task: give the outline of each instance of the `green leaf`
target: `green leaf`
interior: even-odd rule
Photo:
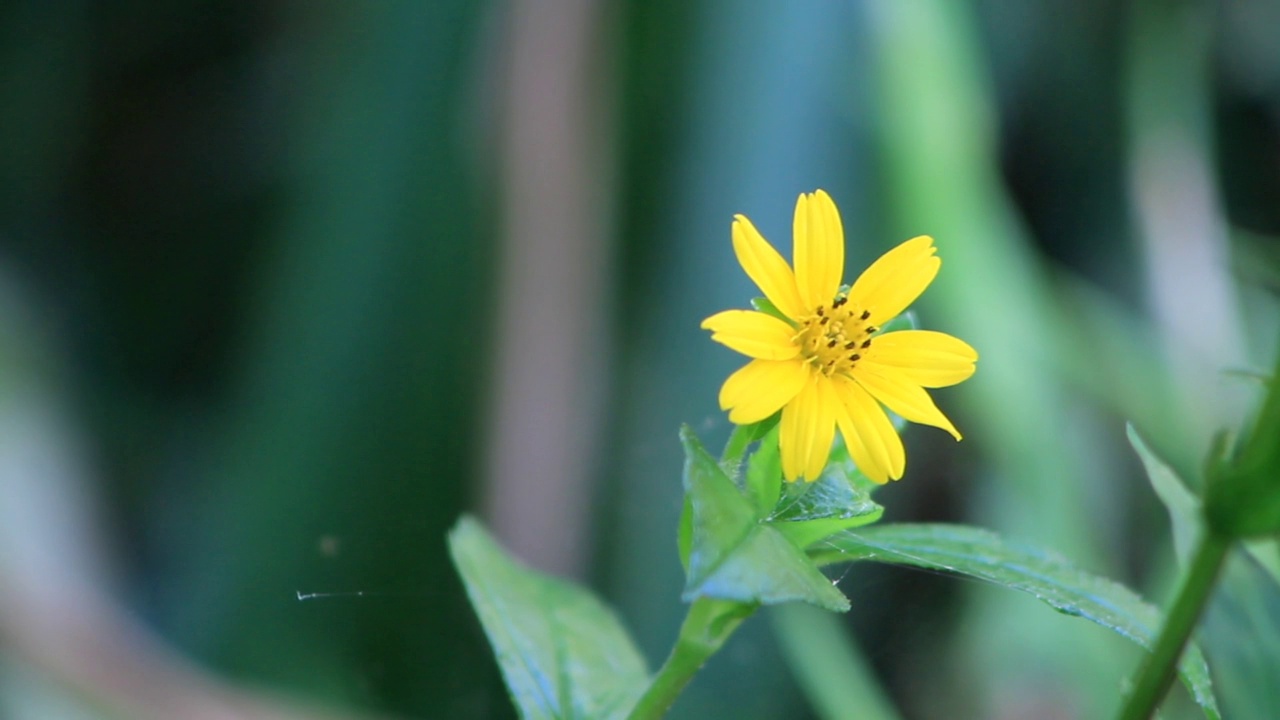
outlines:
[[[449,534],[450,552],[493,649],[514,703],[523,719],[625,718],[650,681],[643,659],[614,613],[587,590],[528,569],[511,558],[474,518],[463,516]]]
[[[744,490],[755,506],[757,518],[763,519],[772,513],[778,502],[784,482],[781,467],[778,439],[779,431],[776,426],[762,438],[759,446],[748,462],[744,486]]]
[[[1205,492],[1206,519],[1213,532],[1232,537],[1244,538],[1273,537],[1280,533],[1280,443],[1275,442],[1280,436],[1280,383],[1273,379],[1260,409],[1233,453],[1215,458],[1207,472],[1208,480]],[[1277,370],[1273,377],[1280,377],[1280,357],[1277,357]]]
[[[687,575],[689,568],[689,560],[692,549],[693,537],[693,505],[687,493],[683,498],[681,514],[678,521],[677,532],[677,548],[682,567]]]
[[[1280,693],[1275,692],[1280,674],[1280,585],[1250,554],[1234,551],[1229,556],[1213,598],[1206,611],[1200,631],[1200,640],[1213,664],[1215,679],[1225,715],[1230,718],[1280,718]]]
[[[880,487],[858,470],[842,442],[837,442],[821,477],[812,483],[789,483],[775,509],[768,519],[771,525],[788,537],[797,547],[805,548],[822,539],[837,532],[869,524],[880,519],[885,509],[871,499],[871,492]]]
[[[848,611],[849,602],[796,545],[770,526],[759,521],[753,506],[715,460],[707,453],[691,430],[684,426],[681,436],[686,455],[684,488],[691,505],[691,537],[686,587],[683,596],[685,602],[704,597],[747,603],[773,604],[791,601],[805,601],[833,611]]]
[[[1141,459],[1152,487],[1167,509],[1171,521],[1175,551],[1180,564],[1186,566],[1203,530],[1201,503],[1198,497],[1189,490],[1172,468],[1165,463],[1149,448],[1131,425],[1127,425],[1127,433],[1130,443]]]
[[[1149,648],[1162,624],[1161,612],[1123,585],[1079,570],[1066,560],[1052,553],[1003,539],[987,530],[959,525],[935,524],[889,524],[845,532],[827,539],[824,549],[813,554],[822,563],[869,560],[952,572],[1029,593],[1060,612],[1088,619]],[[1180,677],[1208,718],[1220,718],[1206,663],[1198,647],[1189,644],[1179,667]]]
[[[1266,547],[1252,547],[1248,553],[1233,552],[1223,569],[1217,588],[1205,612],[1200,637],[1206,654],[1212,659],[1218,686],[1217,694],[1228,717],[1280,717],[1280,697],[1274,692],[1275,678],[1280,677],[1280,588],[1272,571],[1257,561],[1257,555],[1266,551]],[[1202,504],[1170,467],[1154,454],[1130,425],[1128,432],[1130,440],[1142,460],[1153,488],[1169,512],[1176,551],[1180,562],[1185,565],[1203,530]]]

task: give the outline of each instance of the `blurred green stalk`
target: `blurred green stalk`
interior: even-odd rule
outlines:
[[[818,717],[833,719],[846,718],[855,713],[860,720],[899,720],[900,716],[838,616],[818,608],[797,603],[774,607],[770,613],[778,641],[790,667]]]
[[[1231,544],[1230,539],[1214,532],[1206,532],[1201,540],[1176,599],[1154,648],[1148,656],[1133,690],[1118,716],[1122,720],[1145,720],[1151,717],[1168,691],[1176,675],[1179,659],[1209,599]]]

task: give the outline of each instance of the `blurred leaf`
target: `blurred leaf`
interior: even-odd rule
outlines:
[[[1280,539],[1262,539],[1243,542],[1243,545],[1260,567],[1270,574],[1275,582],[1280,583]]]
[[[873,89],[884,174],[880,190],[890,211],[888,235],[908,237],[922,231],[936,237],[944,268],[917,306],[937,327],[966,340],[982,354],[977,375],[952,393],[965,402],[969,438],[978,438],[986,452],[981,492],[966,498],[967,504],[1000,529],[1042,541],[1094,567],[1105,568],[1117,554],[1104,552],[1109,531],[1103,516],[1083,514],[1093,497],[1104,495],[1112,478],[1087,461],[1093,456],[1073,412],[1079,400],[1058,375],[1064,359],[1077,352],[1091,352],[1090,344],[1067,345],[1037,246],[1003,177],[999,107],[991,82],[992,65],[985,51],[978,3],[922,0],[868,3],[873,30],[870,39],[876,67]],[[963,634],[950,650],[963,664],[982,664],[966,694],[980,704],[995,708],[1024,692],[1043,694],[1048,688],[1076,699],[1080,717],[1104,717],[1112,708],[1100,699],[1114,677],[1125,672],[1111,637],[1075,632],[1064,623],[1037,623],[1038,608],[998,594],[966,607]],[[1024,642],[1030,624],[1043,629],[1036,643]],[[1059,411],[1052,422],[1043,422],[1049,407]]]
[[[687,602],[705,597],[749,603],[773,604],[791,601],[805,601],[833,611],[848,611],[849,602],[805,555],[798,547],[771,526],[760,522],[751,503],[704,448],[690,429],[686,427],[680,432],[686,455],[684,486],[692,508],[692,521],[688,576],[683,597]]]
[[[1234,552],[1225,567],[1220,583],[1205,614],[1201,635],[1206,654],[1213,660],[1217,692],[1228,717],[1280,717],[1280,699],[1275,692],[1276,678],[1280,678],[1280,589],[1269,569],[1257,562],[1251,553]],[[1180,563],[1185,565],[1202,532],[1201,503],[1186,487],[1178,475],[1149,449],[1130,425],[1128,432],[1130,440],[1143,462],[1153,487],[1170,514],[1175,546]]]
[[[494,651],[513,700],[523,718],[624,718],[649,683],[644,661],[612,611],[584,588],[534,572],[514,562],[474,518],[463,516],[448,536],[451,554]]]
[[[1063,558],[1047,551],[1008,541],[985,529],[954,525],[930,524],[890,524],[840,534],[827,539],[830,549],[815,553],[815,558],[822,563],[867,560],[953,572],[1031,594],[1062,613],[1088,619],[1148,648],[1162,624],[1161,612],[1122,584],[1081,571]],[[1188,645],[1179,668],[1181,678],[1208,718],[1220,718],[1207,666],[1197,646]]]
[[[849,631],[840,618],[805,605],[791,604],[773,608],[770,613],[776,637],[792,671],[819,717],[832,719],[856,717],[860,720],[897,720],[899,716],[874,672],[850,638]]]
[[[1176,553],[1180,563],[1185,564],[1202,528],[1202,503],[1177,473],[1151,450],[1129,424],[1128,431],[1130,441],[1142,460],[1152,486],[1170,514]],[[1269,574],[1275,583],[1280,583],[1280,545],[1275,539],[1263,539],[1242,543],[1244,547],[1258,564],[1258,569]]]
[[[1280,695],[1276,692],[1280,671],[1280,585],[1248,554],[1234,551],[1229,558],[1218,588],[1206,612],[1200,634],[1201,641],[1213,663],[1214,677],[1226,718],[1280,718]]]
[[[1205,493],[1205,510],[1207,521],[1213,532],[1240,538],[1276,537],[1280,532],[1280,445],[1275,441],[1280,435],[1280,384],[1272,382],[1250,427],[1229,458],[1224,451],[1222,461],[1210,465]],[[1280,376],[1280,357],[1272,376]]]
[[[1180,564],[1186,566],[1202,532],[1201,505],[1200,499],[1189,490],[1172,468],[1155,455],[1138,434],[1132,425],[1127,425],[1127,433],[1130,443],[1141,459],[1152,487],[1169,512],[1172,528],[1175,551]]]

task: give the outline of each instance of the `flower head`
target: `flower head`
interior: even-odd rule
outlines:
[[[799,196],[794,217],[794,271],[745,216],[736,215],[732,228],[733,247],[741,266],[779,313],[727,309],[708,318],[700,326],[712,332],[712,339],[753,359],[729,377],[720,390],[719,403],[734,424],[749,424],[763,420],[781,410],[779,442],[784,476],[788,481],[817,479],[826,465],[837,426],[857,466],[878,484],[901,477],[905,467],[904,447],[884,408],[907,420],[942,428],[959,440],[960,434],[923,389],[954,385],[973,375],[978,353],[965,342],[944,333],[919,330],[880,332],[881,326],[905,310],[933,280],[941,265],[930,237],[922,236],[906,241],[877,259],[850,287],[842,285],[844,256],[843,231],[837,208],[824,190]]]

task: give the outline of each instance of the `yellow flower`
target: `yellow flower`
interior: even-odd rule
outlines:
[[[906,309],[933,280],[942,264],[928,235],[908,240],[880,257],[850,287],[841,285],[844,260],[843,231],[837,208],[824,190],[798,197],[794,219],[794,272],[744,215],[736,215],[732,228],[733,247],[741,266],[785,319],[763,312],[730,309],[707,318],[700,327],[712,331],[712,339],[753,359],[728,377],[719,393],[719,402],[735,425],[762,421],[780,410],[780,452],[785,479],[817,480],[826,464],[837,426],[858,468],[879,484],[904,475],[904,448],[882,405],[907,420],[942,428],[959,440],[960,434],[923,389],[955,385],[974,374],[977,352],[965,342],[944,333],[916,330],[879,333],[880,327]]]

